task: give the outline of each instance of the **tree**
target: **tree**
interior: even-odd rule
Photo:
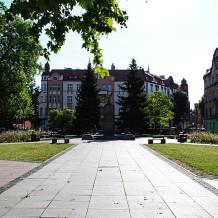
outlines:
[[[97,87],[97,81],[95,77],[94,73],[92,69],[91,63],[89,63],[87,69],[87,71],[84,76],[81,82],[81,85],[78,91],[78,93],[76,99],[77,100],[76,113],[75,128],[74,126],[75,132],[79,135],[81,135],[97,128],[99,128],[100,123],[101,113],[100,100],[98,96],[99,90]]]
[[[205,116],[205,107],[204,96],[202,96],[202,97],[199,101],[199,106],[201,117],[204,118]]]
[[[124,86],[120,87],[123,91],[127,93],[127,96],[118,96],[118,101],[117,103],[120,107],[119,118],[117,124],[120,131],[141,132],[142,132],[145,126],[144,118],[144,114],[145,100],[146,100],[144,92],[144,81],[140,74],[139,73],[139,69],[138,67],[135,59],[132,59],[132,60],[129,66],[130,70],[127,76],[126,81],[124,84]]]
[[[173,117],[173,111],[172,113],[173,108],[173,104],[171,100],[168,96],[161,92],[160,92],[157,91],[153,93],[147,96],[147,98],[145,110],[147,116],[149,120],[150,125],[156,129],[157,127],[161,128],[162,127],[169,127],[169,122]]]
[[[102,52],[99,46],[99,40],[101,35],[107,35],[115,30],[114,23],[118,23],[121,27],[126,26],[126,21],[128,18],[125,11],[120,9],[116,0],[73,0],[45,1],[31,0],[33,1],[22,1],[14,0],[11,5],[10,9],[8,12],[8,20],[12,19],[12,15],[21,15],[23,19],[33,21],[32,33],[38,39],[44,29],[45,33],[50,39],[47,44],[47,51],[45,48],[45,55],[48,59],[49,51],[57,52],[65,42],[66,34],[70,31],[76,32],[80,34],[84,42],[82,46],[95,55],[93,63],[102,66]]]
[[[177,127],[180,121],[185,119],[189,112],[189,104],[188,97],[186,93],[180,90],[178,90],[173,94],[174,108],[174,123]]]
[[[48,121],[51,129],[54,130],[61,130],[62,133],[67,132],[68,132],[72,131],[73,123],[75,119],[75,112],[72,110],[66,107],[63,108],[65,109],[53,109],[49,111],[49,119]]]
[[[0,73],[0,127],[11,128],[13,123],[18,120],[22,120],[31,113],[32,109],[31,104],[31,100],[28,88],[28,86],[33,80],[36,73],[39,68],[38,59],[40,56],[42,48],[30,35],[30,29],[33,25],[29,22],[23,22],[19,17],[14,17],[14,20],[10,22],[7,22],[5,16],[5,12],[7,9],[1,1],[0,4]]]
[[[31,120],[32,126],[36,129],[38,129],[40,127],[39,110],[39,102],[40,88],[38,86],[36,87],[35,83],[31,83],[29,87],[29,91],[31,98],[32,105],[32,109],[33,109],[31,114],[29,116],[30,122]]]

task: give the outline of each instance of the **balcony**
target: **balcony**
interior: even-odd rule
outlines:
[[[99,95],[107,95],[108,94],[107,90],[101,90],[99,93]]]

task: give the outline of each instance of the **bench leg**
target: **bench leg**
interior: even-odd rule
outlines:
[[[57,143],[57,139],[52,139],[52,144],[53,144]]]
[[[64,142],[65,143],[69,143],[69,139],[68,138],[66,139],[65,137]]]
[[[148,139],[148,144],[153,144],[153,140],[152,139]]]
[[[166,143],[166,139],[161,139],[161,144],[165,144]]]

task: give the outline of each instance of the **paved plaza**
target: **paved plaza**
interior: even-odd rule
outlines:
[[[218,217],[218,195],[204,187],[190,176],[177,168],[172,164],[154,154],[142,146],[143,143],[147,143],[146,139],[137,139],[134,141],[83,141],[79,139],[75,141],[71,139],[71,143],[77,143],[77,145],[35,172],[18,182],[10,188],[0,194],[0,217],[6,218],[11,217],[59,217],[88,218],[137,218],[164,217],[168,218],[175,217],[196,217],[200,218],[214,217]],[[211,185],[216,189],[217,181],[211,181]],[[16,168],[19,171],[20,166]]]

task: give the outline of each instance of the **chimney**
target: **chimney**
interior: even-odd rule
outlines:
[[[111,70],[115,70],[115,66],[114,63],[112,63],[111,68]]]
[[[46,69],[44,69],[46,73],[49,73],[50,71],[50,66],[48,62],[44,65],[46,66],[44,68]]]

